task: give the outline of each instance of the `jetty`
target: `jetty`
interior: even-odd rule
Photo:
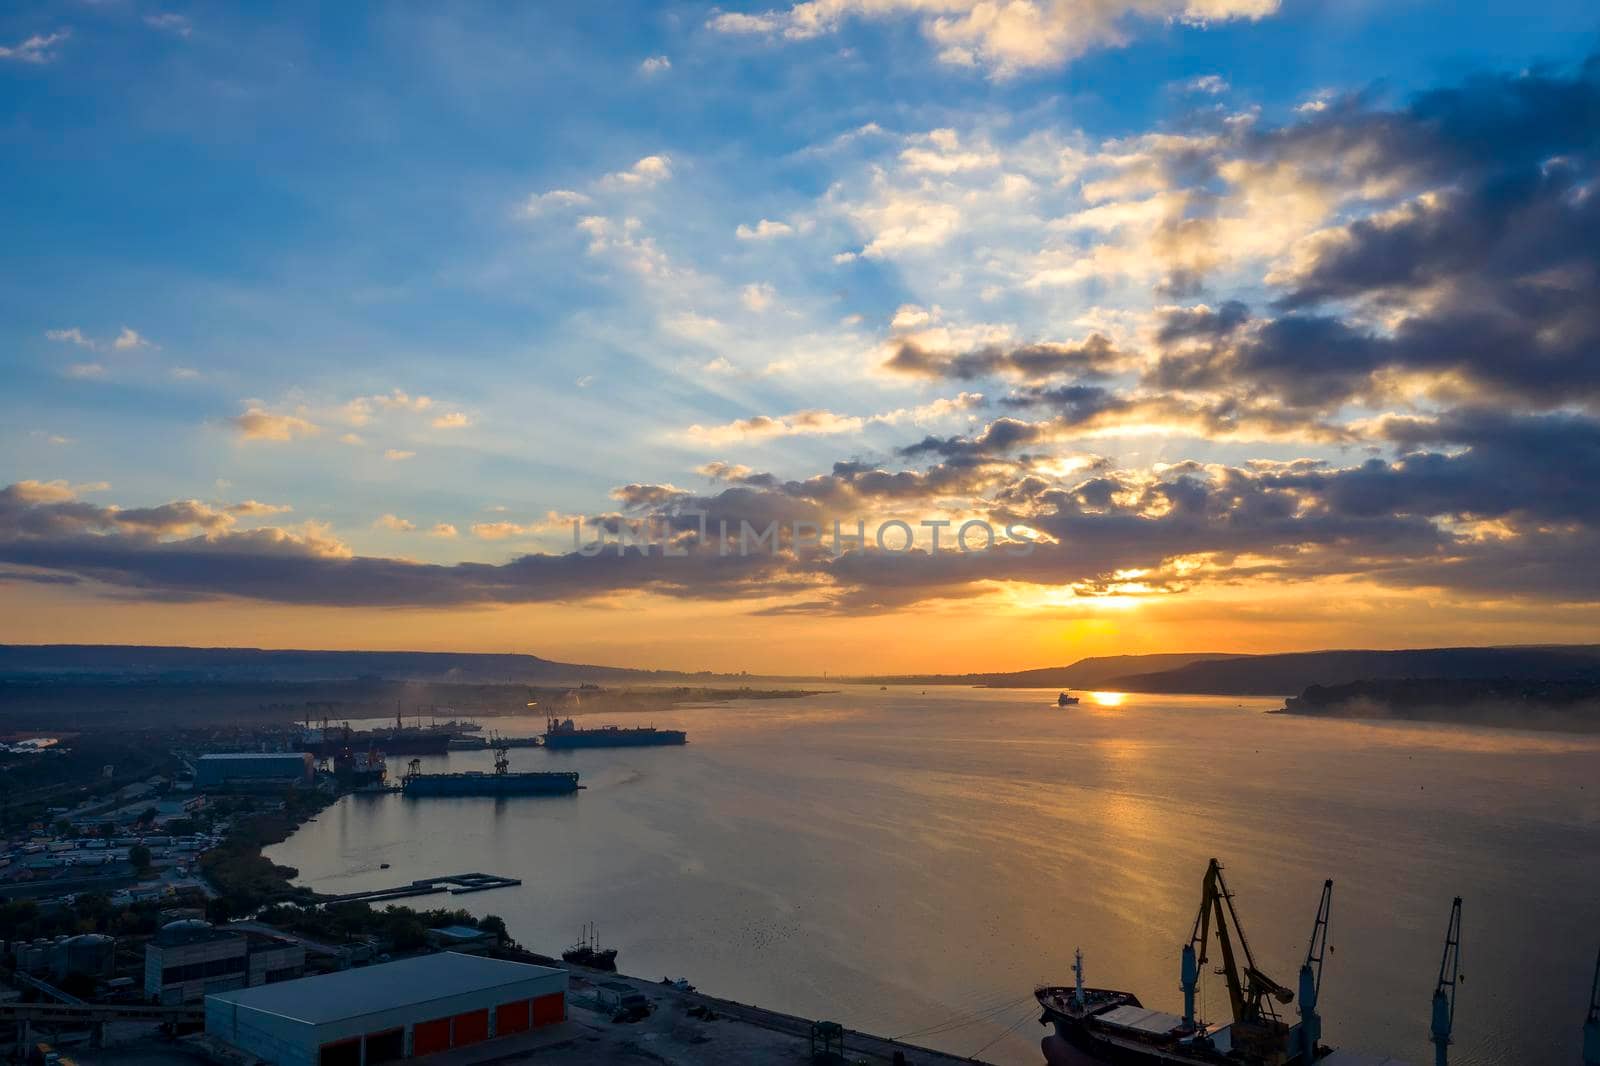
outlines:
[[[318,900],[322,903],[365,902],[376,903],[447,892],[454,896],[522,884],[520,879],[479,872],[471,872],[413,880],[409,883],[391,888],[330,895],[319,895]]]

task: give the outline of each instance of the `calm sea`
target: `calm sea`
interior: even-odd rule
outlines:
[[[1259,968],[1293,988],[1324,878],[1336,880],[1322,1007],[1329,1043],[1430,1063],[1429,1009],[1451,897],[1464,896],[1463,968],[1453,1063],[1576,1063],[1600,932],[1600,738],[1435,725],[1322,721],[1262,713],[1271,701],[1134,695],[1057,710],[1053,692],[856,687],[821,697],[674,710],[652,721],[689,730],[688,747],[559,753],[513,748],[512,769],[578,769],[587,788],[573,797],[504,800],[346,797],[269,854],[318,890],[341,892],[479,870],[523,878],[522,887],[414,902],[501,915],[526,947],[556,954],[592,919],[631,975],[685,977],[707,992],[1006,1063],[1040,1063],[1032,987],[1069,981],[1074,948],[1082,948],[1089,983],[1135,991],[1147,1005],[1179,1010],[1179,951],[1191,931],[1207,859],[1221,858]],[[424,760],[428,770],[491,769],[492,755],[474,751]],[[1220,978],[1208,978],[1203,1007],[1215,1019],[1228,1010]],[[542,718],[489,722],[511,736],[541,731]]]

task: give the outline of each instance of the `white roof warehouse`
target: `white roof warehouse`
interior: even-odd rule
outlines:
[[[205,1001],[206,1033],[276,1066],[373,1066],[528,1031],[565,1020],[566,970],[447,952],[207,996]]]

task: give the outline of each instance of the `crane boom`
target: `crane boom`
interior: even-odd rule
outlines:
[[[1592,985],[1590,1004],[1584,1028],[1583,1059],[1585,1066],[1600,1066],[1600,955],[1597,955],[1595,973]]]
[[[1268,976],[1257,967],[1233,904],[1233,897],[1224,879],[1220,862],[1212,858],[1203,881],[1201,905],[1192,931],[1190,945],[1197,955],[1197,967],[1206,964],[1212,921],[1222,956],[1222,964],[1218,971],[1225,978],[1232,1012],[1236,1049],[1253,1044],[1260,1053],[1281,1056],[1283,1038],[1286,1028],[1273,1005],[1274,1001],[1286,1004],[1293,1001],[1294,993]]]
[[[1299,974],[1300,1047],[1301,1061],[1308,1064],[1315,1061],[1317,1048],[1321,1033],[1320,1016],[1317,1012],[1324,958],[1327,950],[1328,925],[1330,916],[1333,880],[1325,881],[1305,960]]]
[[[1454,897],[1442,956],[1438,980],[1432,1003],[1431,1040],[1435,1048],[1435,1066],[1448,1066],[1448,1048],[1452,1041],[1453,1020],[1457,987],[1460,981],[1461,897]]]

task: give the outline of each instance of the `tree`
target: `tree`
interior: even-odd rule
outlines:
[[[141,876],[146,874],[151,870],[152,854],[147,846],[140,844],[129,847],[128,858],[130,863]]]
[[[482,931],[494,933],[502,942],[508,939],[507,929],[504,921],[500,916],[489,914],[478,920],[477,927]]]

